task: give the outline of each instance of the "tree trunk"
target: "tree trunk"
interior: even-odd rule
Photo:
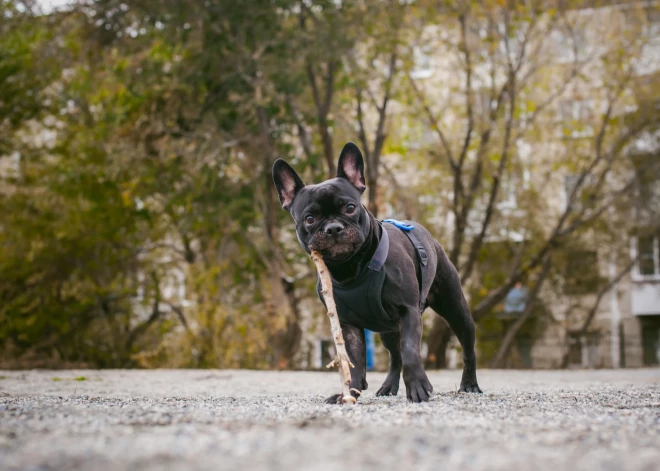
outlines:
[[[282,339],[282,345],[278,361],[278,369],[289,369],[295,355],[299,349],[302,336],[302,330],[300,326],[300,317],[299,301],[295,294],[295,282],[289,281],[282,277],[281,282],[287,298],[290,310],[292,315],[286,317],[286,325],[281,335]]]
[[[264,221],[264,228],[268,250],[269,275],[263,279],[265,304],[273,352],[272,366],[281,369],[287,369],[291,367],[293,358],[299,347],[301,337],[300,318],[294,283],[286,282],[284,265],[277,228],[277,213],[280,209],[276,198],[271,176],[268,170],[274,159],[274,154],[267,114],[263,106],[257,106],[257,114],[259,122],[263,148]],[[258,88],[255,92],[256,96],[260,96],[261,92]]]
[[[335,159],[332,142],[332,139],[329,132],[329,125],[326,116],[319,115],[319,130],[321,135],[324,151],[323,151],[328,171],[328,178],[335,178],[337,171],[335,164]]]
[[[496,368],[502,367],[503,363],[511,348],[515,339],[516,334],[522,326],[532,315],[537,298],[541,288],[547,276],[550,265],[550,257],[546,256],[543,269],[534,287],[527,300],[527,304],[524,311],[516,321],[511,324],[505,335],[491,364],[491,367]]]
[[[269,276],[262,279],[263,293],[265,304],[266,316],[272,352],[271,366],[280,369],[290,369],[293,365],[293,359],[299,348],[302,335],[302,331],[300,327],[300,316],[298,300],[295,296],[293,283],[286,282],[282,277],[277,263],[274,262]]]
[[[369,179],[368,208],[369,210],[375,218],[378,218],[378,206],[377,202],[378,184],[378,170],[376,167],[371,173],[371,178]]]

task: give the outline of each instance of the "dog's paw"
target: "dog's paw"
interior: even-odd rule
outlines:
[[[459,392],[475,393],[482,394],[483,392],[479,387],[476,381],[472,382],[470,382],[462,383],[459,389]]]
[[[406,387],[406,393],[408,401],[416,403],[429,401],[433,388],[424,371],[419,372],[421,373],[416,374],[409,378],[405,378],[405,372],[404,375],[404,380]]]
[[[327,404],[331,404],[342,405],[343,403],[343,395],[341,394],[334,394],[326,399],[325,402]],[[350,395],[357,401],[360,395],[353,390],[351,390]]]
[[[334,394],[326,399],[325,402],[327,404],[334,404],[341,405],[342,403],[342,394]]]
[[[399,386],[399,375],[397,374],[396,378],[390,378],[389,374],[388,376],[380,388],[376,393],[376,396],[395,396],[398,394]]]

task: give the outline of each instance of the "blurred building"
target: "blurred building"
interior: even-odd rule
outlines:
[[[539,305],[546,311],[543,323],[520,333],[510,366],[540,368],[585,367],[589,368],[654,366],[660,364],[660,233],[657,229],[660,218],[660,176],[657,171],[644,171],[644,162],[660,160],[660,134],[652,129],[622,149],[631,164],[611,172],[606,183],[615,187],[632,177],[635,181],[633,204],[611,205],[611,225],[621,224],[610,245],[596,232],[586,235],[582,244],[562,255],[563,275],[554,287],[541,290]],[[657,2],[609,2],[606,7],[574,9],[567,16],[571,28],[549,28],[542,47],[526,44],[540,60],[548,84],[561,84],[578,63],[581,79],[570,82],[553,101],[541,134],[527,140],[524,134],[516,143],[516,157],[519,167],[505,176],[498,208],[502,224],[495,227],[486,243],[515,245],[525,240],[526,235],[507,227],[507,221],[523,218],[528,210],[520,196],[531,187],[539,190],[555,211],[547,216],[549,231],[552,221],[564,211],[579,174],[563,170],[553,171],[557,157],[588,150],[598,139],[597,119],[607,111],[603,83],[609,78],[603,64],[595,61],[618,36],[630,35],[632,44],[642,44],[629,64],[633,78],[628,82],[614,113],[623,121],[639,112],[636,102],[653,107],[660,113],[660,11]],[[436,27],[424,33],[426,37],[414,51],[414,66],[410,75],[438,105],[436,109],[444,127],[455,132],[467,119],[454,110],[464,106],[465,96],[461,91],[463,77],[445,47],[458,44],[458,29]],[[391,112],[406,148],[422,149],[440,145],[433,129],[414,127],[413,121],[401,117],[410,104],[398,103]],[[498,318],[505,328],[524,311],[526,290],[520,287],[513,290],[499,309]],[[473,72],[477,117],[492,108],[485,79],[482,80],[484,93],[479,93],[480,78],[489,76],[488,67],[475,61]],[[427,218],[439,227],[451,228],[453,222],[445,205]],[[412,171],[403,178],[415,185],[430,175]],[[396,167],[398,156],[394,153],[384,157],[390,168]],[[517,54],[520,46],[513,40],[504,54]],[[597,307],[586,330],[582,330],[592,305]],[[578,195],[574,211],[589,203]],[[397,215],[397,208],[390,206],[383,213]],[[629,269],[622,278],[617,275],[627,264]],[[600,296],[603,287],[609,284],[614,287]],[[521,120],[524,129],[525,112],[522,105]],[[539,86],[538,97],[548,92]]]

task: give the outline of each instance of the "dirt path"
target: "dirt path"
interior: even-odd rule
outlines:
[[[398,398],[374,398],[384,374],[369,374],[370,387],[357,407],[325,406],[322,398],[338,391],[337,373],[266,372],[202,370],[110,371],[0,371],[0,469],[5,470],[146,470],[177,469],[213,470],[236,469],[313,470],[413,469],[490,470],[660,470],[660,369],[562,372],[482,371],[478,379],[486,394],[480,396],[454,393],[461,376],[457,371],[435,372],[428,375],[435,388],[430,404],[407,404],[402,384]]]

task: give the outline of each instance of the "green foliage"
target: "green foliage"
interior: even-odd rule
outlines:
[[[309,183],[319,181],[329,169],[325,136],[337,150],[347,139],[381,144],[387,167],[368,166],[384,183],[372,188],[375,203],[424,221],[451,251],[454,239],[446,219],[457,201],[444,153],[411,86],[410,73],[415,67],[415,46],[447,47],[441,54],[462,59],[463,45],[447,40],[443,32],[457,33],[460,17],[467,14],[473,61],[478,65],[506,69],[495,20],[512,24],[506,35],[512,42],[543,14],[549,25],[563,15],[515,4],[504,10],[498,2],[357,2],[272,0],[147,2],[134,0],[102,0],[75,3],[65,10],[39,14],[9,0],[0,0],[0,305],[0,363],[7,366],[182,367],[288,367],[300,344],[302,319],[315,306],[314,271],[299,246],[290,217],[278,206],[269,171],[275,157],[289,158]],[[483,207],[502,156],[507,116],[515,121],[513,131],[538,144],[555,132],[545,121],[535,125],[521,124],[543,104],[542,98],[553,90],[561,68],[551,65],[519,86],[515,104],[498,108],[489,142],[479,155],[489,106],[484,105],[467,146],[465,188],[481,154],[484,164],[468,212]],[[521,212],[496,211],[487,234],[525,233],[526,241],[520,263],[527,263],[545,243],[549,210],[542,187],[517,185]],[[516,245],[489,241],[477,250],[476,268],[467,281],[471,304],[476,305],[507,281]],[[454,118],[446,130],[449,146],[458,150],[468,115],[464,105],[477,99],[456,81],[436,85],[437,90],[449,90],[454,101],[427,105]],[[578,172],[593,153],[590,143],[566,143],[567,152],[548,168],[532,161],[533,172]],[[367,115],[367,136],[360,135],[355,103],[357,89],[362,93],[365,113],[377,114],[384,93],[396,107],[382,111],[387,123],[379,132]],[[625,53],[633,46],[625,42],[602,59],[603,68],[619,81],[626,76]],[[522,161],[514,155],[504,167],[503,177],[514,186],[522,180]],[[484,317],[480,334],[502,336],[490,315]],[[387,64],[395,51],[394,80],[387,82]],[[640,102],[657,97],[657,88],[649,86]],[[566,123],[566,130],[592,126],[593,122]],[[425,177],[418,183],[408,181],[411,170]],[[610,120],[615,129],[626,124],[619,115]],[[437,33],[428,38],[419,38],[427,26]],[[581,204],[590,204],[595,195],[585,192]],[[525,274],[534,278],[538,265]]]

